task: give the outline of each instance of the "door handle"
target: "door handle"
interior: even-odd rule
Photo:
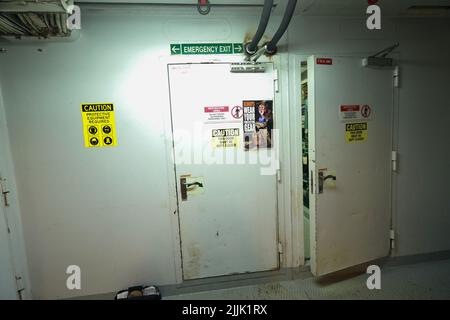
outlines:
[[[336,176],[332,175],[330,175],[324,176],[324,172],[323,171],[319,171],[318,173],[318,177],[319,187],[318,193],[321,194],[323,193],[323,189],[324,183],[326,180],[331,179],[335,181],[336,181]]]
[[[193,186],[197,186],[201,188],[203,188],[203,184],[199,182],[195,182],[189,183],[184,182],[185,187],[188,188],[192,187]]]
[[[203,183],[196,181],[192,182],[188,182],[186,181],[186,177],[180,177],[180,185],[181,197],[182,201],[187,201],[188,199],[188,189],[191,189],[192,187],[196,188],[195,187],[203,188]]]

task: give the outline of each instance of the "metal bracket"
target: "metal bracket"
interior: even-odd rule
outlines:
[[[180,180],[180,185],[181,197],[182,201],[187,201],[187,192],[186,179],[185,177],[181,177]]]
[[[0,177],[0,190],[2,194],[3,198],[4,204],[5,207],[9,207],[9,204],[8,195],[10,192],[7,187],[6,183],[6,179]]]
[[[399,81],[400,73],[399,66],[397,65],[396,67],[395,65],[393,77],[394,81],[394,88],[399,88],[400,84],[399,86],[400,79]]]
[[[16,283],[17,291],[19,295],[20,300],[23,300],[22,293],[25,289],[25,287],[23,279],[20,275],[16,275],[15,277]]]
[[[397,172],[398,168],[398,152],[396,151],[392,151],[391,156],[392,166],[392,170],[393,172]]]
[[[231,66],[230,72],[233,73],[264,73],[265,71],[265,67],[263,64],[255,63],[233,63]]]
[[[280,242],[278,242],[278,250],[279,254],[283,254],[283,244]]]
[[[275,92],[279,93],[279,74],[278,69],[274,69],[273,71],[274,87]]]
[[[394,66],[393,59],[387,57],[390,53],[398,47],[399,47],[399,43],[397,43],[373,55],[363,59],[361,64],[365,67],[392,67]]]
[[[391,249],[394,249],[395,247],[395,232],[392,228],[390,231],[390,237]]]

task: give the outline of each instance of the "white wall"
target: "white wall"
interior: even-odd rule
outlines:
[[[164,74],[160,74],[160,58],[168,55],[169,43],[184,42],[242,42],[247,32],[254,32],[259,18],[259,10],[227,13],[222,10],[201,18],[190,9],[170,11],[153,8],[152,11],[83,11],[82,34],[76,42],[2,44],[9,52],[0,55],[0,82],[3,92],[21,207],[32,288],[35,298],[55,298],[77,296],[116,291],[130,285],[143,283],[172,284],[176,282],[176,259],[178,244],[173,242],[168,177],[171,169],[167,164],[164,118],[161,108],[168,108]],[[398,140],[400,155],[400,171],[397,178],[395,214],[394,218],[398,235],[397,256],[450,249],[450,238],[447,231],[450,225],[449,204],[445,192],[450,170],[445,127],[449,114],[447,95],[449,62],[441,59],[449,56],[450,47],[447,38],[449,27],[447,21],[385,21],[383,33],[370,33],[365,30],[365,22],[361,20],[296,17],[289,33],[290,54],[374,52],[398,40],[401,44],[402,86],[400,90]],[[115,102],[118,146],[112,149],[89,150],[84,148],[79,106],[80,102]],[[66,267],[73,263],[82,268],[82,291],[70,292],[65,287]],[[278,26],[273,20],[268,35]],[[288,92],[285,82],[281,89]]]
[[[127,12],[114,10],[108,12],[82,11],[82,36],[75,42],[16,44],[4,44],[8,52],[0,56],[1,84],[3,89],[12,149],[16,170],[28,255],[33,293],[35,298],[59,298],[117,291],[134,284],[156,283],[160,285],[176,283],[175,260],[180,245],[173,242],[171,223],[174,209],[170,207],[168,175],[170,171],[166,151],[164,108],[168,109],[166,83],[166,76],[160,73],[160,58],[169,55],[169,43],[190,42],[242,42],[246,33],[255,31],[260,15],[259,10],[234,11],[232,19],[224,10],[217,9],[207,17],[199,16],[194,9],[166,10],[154,8],[150,11]],[[81,102],[115,102],[118,146],[113,149],[84,149],[81,120],[80,106]],[[71,264],[80,265],[82,273],[82,291],[68,291],[65,286],[67,276],[64,271]]]
[[[289,56],[307,54],[319,54],[357,55],[361,53],[375,53],[399,41],[401,46],[395,51],[400,55],[401,77],[401,87],[398,91],[396,106],[395,142],[399,152],[399,172],[394,177],[393,221],[397,239],[397,246],[392,255],[400,256],[450,250],[450,199],[448,195],[448,181],[450,181],[450,157],[448,124],[450,120],[450,102],[449,98],[450,78],[450,20],[420,19],[383,19],[382,31],[368,31],[363,19],[341,19],[325,17],[303,17],[297,16],[290,28],[289,37]]]

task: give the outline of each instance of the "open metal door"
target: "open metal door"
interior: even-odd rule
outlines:
[[[316,276],[321,276],[389,255],[390,243],[391,213],[390,209],[393,97],[393,70],[364,68],[360,58],[342,57],[319,58],[312,56],[308,60],[309,111],[308,115],[309,127],[310,214],[311,218],[311,271]]]
[[[252,156],[258,156],[266,152],[270,157],[271,148],[245,150],[249,143],[244,132],[249,128],[243,124],[246,110],[257,110],[257,105],[248,109],[245,105],[252,105],[254,101],[263,101],[273,109],[274,88],[272,63],[265,64],[265,73],[232,73],[230,63],[211,63],[209,64],[179,64],[169,65],[170,94],[174,143],[174,156],[178,193],[178,206],[182,259],[183,279],[186,280],[241,273],[273,270],[279,267],[277,220],[277,179],[275,173],[266,175],[261,169],[261,163],[252,163],[247,160]]]

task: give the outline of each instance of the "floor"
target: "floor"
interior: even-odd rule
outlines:
[[[164,296],[163,299],[172,300],[274,300],[282,299],[287,300],[312,299],[440,299],[450,299],[450,260],[444,260],[416,264],[386,267],[381,269],[381,290],[369,290],[366,285],[369,274],[362,274],[344,279],[335,279],[323,281],[318,281],[311,277],[300,279],[239,287],[168,296]]]

